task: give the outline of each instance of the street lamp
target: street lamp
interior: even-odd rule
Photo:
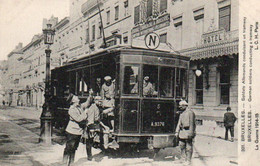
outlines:
[[[45,91],[44,98],[45,96],[45,101],[43,105],[42,113],[40,118],[41,120],[41,128],[40,139],[39,141],[44,143],[46,145],[51,145],[52,141],[51,142],[52,128],[52,118],[53,120],[52,113],[50,107],[51,102],[50,85],[50,53],[51,55],[50,45],[53,44],[54,37],[55,31],[56,30],[52,29],[52,24],[47,24],[47,28],[45,29],[43,29],[44,38],[44,42],[47,46],[47,49],[45,50],[46,56],[46,70],[45,87]]]

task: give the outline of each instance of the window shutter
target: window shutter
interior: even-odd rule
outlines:
[[[135,7],[134,12],[134,24],[138,23],[140,20],[140,5],[139,5]]]
[[[167,8],[167,0],[160,0],[160,12],[162,12],[166,10]]]
[[[230,6],[226,6],[219,9],[219,29],[223,28],[227,31],[230,31],[230,18],[231,6],[229,5]]]

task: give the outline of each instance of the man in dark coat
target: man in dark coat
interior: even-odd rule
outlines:
[[[226,110],[228,111],[224,114],[224,118],[225,134],[225,140],[228,140],[228,132],[230,129],[231,137],[231,142],[235,141],[234,140],[234,123],[235,123],[237,118],[236,117],[233,112],[229,112],[231,111],[231,107],[228,106]]]

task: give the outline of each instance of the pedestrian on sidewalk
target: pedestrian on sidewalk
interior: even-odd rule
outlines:
[[[225,134],[225,140],[228,140],[228,131],[230,131],[231,137],[231,142],[235,141],[234,140],[234,123],[235,123],[237,119],[233,112],[231,112],[231,107],[228,106],[226,110],[228,111],[224,114],[224,118]]]
[[[180,163],[182,163],[185,165],[190,165],[193,151],[193,139],[194,139],[196,134],[195,131],[196,127],[195,120],[195,115],[193,111],[188,108],[188,104],[185,100],[181,100],[179,103],[179,108],[182,113],[181,113],[176,129],[176,137],[180,138],[179,139],[179,144],[181,151],[181,158]]]
[[[72,94],[71,93],[66,101],[70,103],[70,107],[68,113],[70,117],[69,123],[68,124],[66,128],[66,133],[67,139],[66,146],[64,150],[63,159],[63,163],[69,165],[73,163],[74,162],[75,154],[76,151],[79,145],[80,139],[86,124],[86,120],[87,116],[84,110],[84,106],[85,108],[88,103],[87,102],[83,104],[79,105],[80,100],[79,100],[78,96]]]

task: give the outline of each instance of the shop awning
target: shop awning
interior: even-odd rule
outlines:
[[[180,51],[181,54],[191,57],[191,60],[197,60],[216,57],[227,55],[238,54],[239,50],[238,43],[238,38],[237,40],[231,41],[226,41],[219,43],[211,45],[205,45],[188,49]]]

